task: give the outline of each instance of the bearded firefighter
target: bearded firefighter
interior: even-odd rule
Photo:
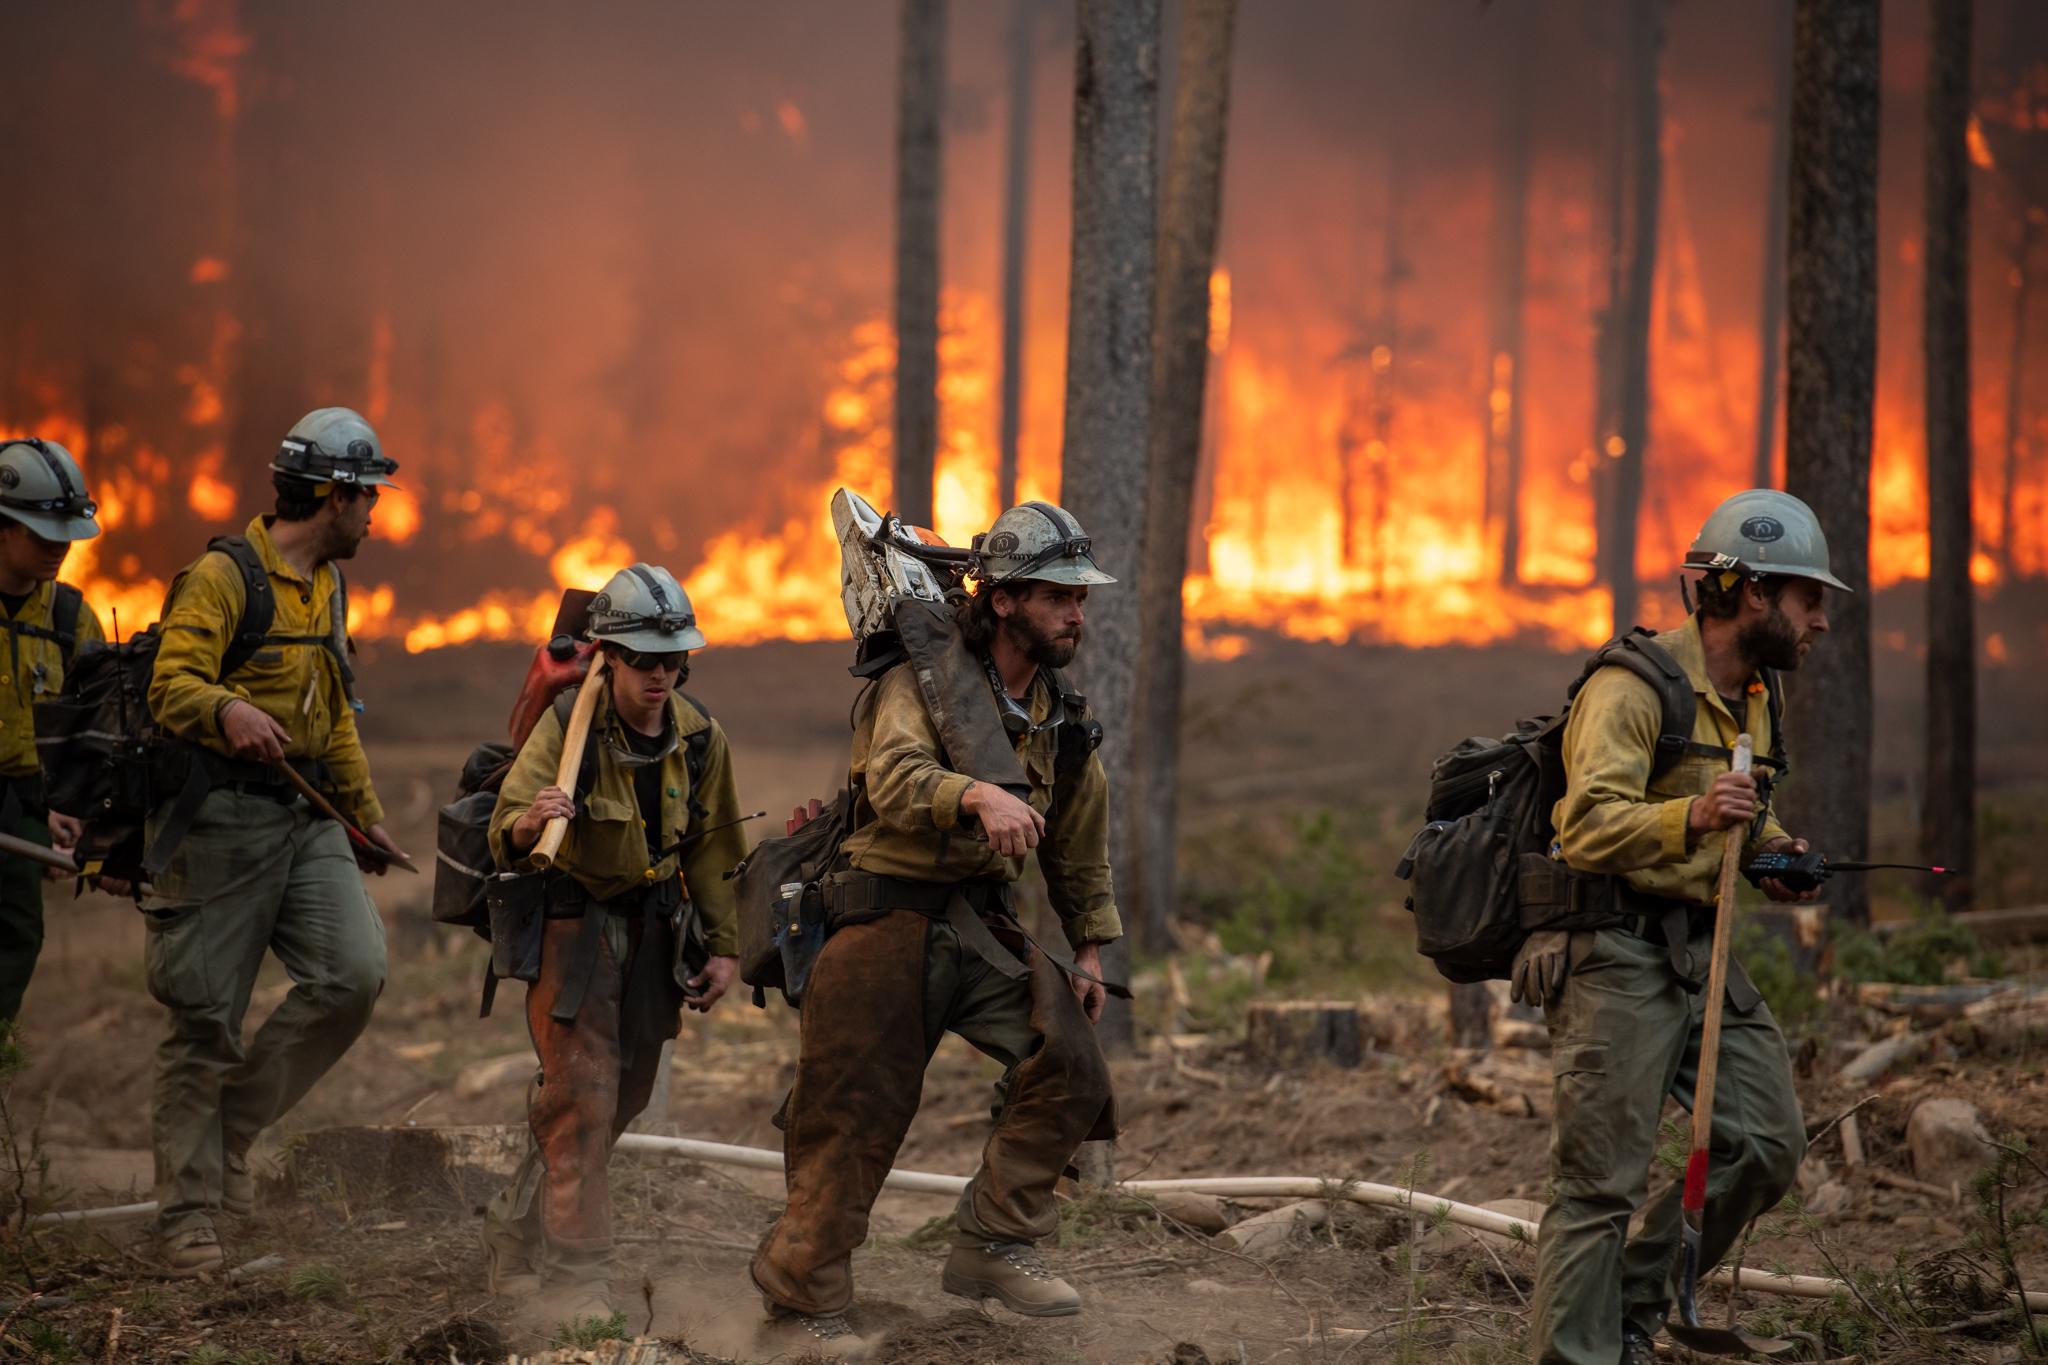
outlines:
[[[788,1206],[751,1263],[771,1316],[767,1335],[788,1347],[857,1356],[863,1345],[844,1313],[852,1299],[851,1254],[866,1238],[871,1207],[917,1109],[924,1070],[943,1033],[951,1031],[1006,1066],[999,1112],[978,1170],[954,1209],[955,1237],[941,1278],[945,1291],[1038,1317],[1078,1313],[1081,1297],[1042,1260],[1035,1245],[1057,1228],[1053,1187],[1083,1141],[1115,1135],[1109,1073],[1093,1030],[1104,1003],[1099,949],[1121,933],[1108,862],[1108,786],[1095,748],[1101,730],[1059,671],[1076,657],[1090,588],[1115,582],[1091,558],[1089,537],[1063,508],[1036,501],[1007,510],[974,544],[977,590],[959,605],[957,626],[988,678],[994,743],[1012,747],[1025,779],[1015,793],[952,768],[910,663],[890,669],[859,700],[851,755],[852,829],[841,850],[849,869],[833,878],[825,914],[829,932],[803,995],[799,1066],[783,1115]],[[1067,942],[1059,947],[1027,938],[1012,911],[1011,890],[1034,851]]]
[[[590,720],[591,743],[574,793],[555,785],[566,741],[561,711],[544,711],[507,773],[489,826],[493,853],[501,869],[525,870],[550,821],[568,822],[547,872],[520,880],[539,900],[530,924],[539,965],[526,997],[526,1017],[541,1069],[528,1101],[533,1145],[523,1165],[486,1210],[484,1240],[492,1290],[522,1296],[546,1289],[568,1319],[607,1316],[614,1254],[607,1172],[612,1144],[652,1097],[663,1043],[678,1035],[682,1006],[706,1013],[725,995],[738,963],[733,893],[723,874],[745,854],[730,747],[720,724],[677,688],[688,674],[690,652],[706,645],[689,598],[668,569],[637,563],[613,576],[591,603],[589,631],[606,665]]]
[[[1600,929],[1537,931],[1526,940],[1513,964],[1514,993],[1545,1009],[1556,1079],[1550,1203],[1541,1223],[1529,1356],[1546,1365],[1647,1365],[1677,1286],[1681,1190],[1672,1184],[1631,1235],[1631,1219],[1644,1201],[1667,1095],[1690,1107],[1697,1082],[1723,831],[1745,830],[1744,862],[1759,852],[1806,852],[1772,814],[1769,787],[1728,762],[1739,734],[1751,735],[1764,773],[1783,772],[1777,688],[1828,630],[1825,593],[1850,589],[1831,572],[1823,530],[1806,504],[1780,491],[1751,489],[1726,500],[1704,523],[1683,564],[1700,575],[1697,612],[1651,642],[1697,697],[1692,730],[1681,752],[1659,759],[1662,707],[1656,690],[1631,668],[1604,667],[1591,674],[1571,707],[1561,743],[1567,789],[1553,812],[1560,853],[1572,879],[1574,904],[1605,908]],[[1752,1218],[1778,1204],[1797,1174],[1806,1143],[1787,1046],[1768,1006],[1738,964],[1730,960],[1699,1270],[1714,1265]],[[1759,885],[1773,901],[1813,900],[1819,895],[1766,878]]]

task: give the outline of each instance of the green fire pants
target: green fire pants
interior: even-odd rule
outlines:
[[[1617,929],[1574,937],[1574,963],[1562,996],[1545,1008],[1552,1041],[1555,1107],[1550,1203],[1541,1223],[1529,1359],[1546,1364],[1611,1365],[1620,1355],[1624,1316],[1653,1335],[1668,1315],[1677,1287],[1682,1189],[1675,1180],[1649,1211],[1638,1237],[1626,1237],[1631,1217],[1644,1201],[1666,1095],[1690,1108],[1698,1072],[1706,991],[1685,989],[1665,947]],[[1700,1274],[1717,1264],[1753,1217],[1774,1207],[1793,1184],[1806,1146],[1787,1047],[1766,1004],[1749,1011],[1724,1010],[1709,1157],[1710,1163]],[[1688,942],[1689,976],[1704,979],[1712,945],[1709,931]]]
[[[361,1035],[385,979],[386,959],[382,925],[341,827],[304,803],[226,789],[210,792],[144,906],[147,919],[145,966],[149,991],[169,1012],[169,1029],[157,1052],[153,1126],[160,1233],[210,1225],[220,1201],[224,1152],[246,1152],[260,1131],[292,1108]],[[295,983],[244,1050],[243,1021],[266,951],[275,953]]]

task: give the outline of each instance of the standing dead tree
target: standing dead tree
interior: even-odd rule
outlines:
[[[1767,112],[1771,127],[1764,251],[1759,321],[1759,366],[1751,482],[1754,487],[1774,487],[1774,469],[1782,369],[1787,200],[1792,90],[1792,24],[1790,11],[1774,6],[1771,17],[1775,27],[1773,100]]]
[[[1613,629],[1617,634],[1633,625],[1638,610],[1637,544],[1650,426],[1650,336],[1656,267],[1662,180],[1660,58],[1664,34],[1665,0],[1645,0],[1627,7],[1628,38],[1624,58],[1624,86],[1629,90],[1630,200],[1626,267],[1620,277],[1623,293],[1611,304],[1617,335],[1617,418],[1608,514],[1599,545],[1613,599]]]
[[[1976,734],[1974,600],[1970,568],[1974,550],[1969,316],[1969,154],[1967,142],[1972,93],[1971,44],[1974,0],[1931,0],[1932,40],[1929,47],[1925,191],[1926,235],[1924,287],[1925,410],[1930,548],[1925,773],[1921,817],[1921,845],[1926,862],[1964,867],[1963,875],[1931,879],[1927,886],[1951,911],[1970,908],[1975,857]]]
[[[1144,534],[1153,373],[1152,336],[1155,277],[1159,0],[1078,0],[1069,317],[1061,500],[1092,536],[1097,563],[1121,581],[1088,603],[1089,645],[1076,666],[1106,736],[1101,752],[1112,790],[1111,856],[1123,904],[1136,866],[1134,809],[1135,687],[1140,634],[1137,579]],[[1128,1008],[1113,1000],[1100,1028],[1106,1047],[1128,1047],[1134,1034]],[[1128,973],[1128,938],[1104,950],[1105,967],[1120,978]]]
[[[1867,588],[1877,304],[1876,196],[1880,98],[1880,0],[1799,0],[1797,11],[1788,229],[1787,489],[1814,508],[1828,540],[1834,574],[1853,586]],[[1786,732],[1804,771],[1788,788],[1789,825],[1817,848],[1846,857],[1862,856],[1868,843],[1873,709],[1868,592],[1832,595],[1828,636],[1812,651],[1791,688]],[[1833,911],[1857,925],[1869,923],[1869,900],[1862,878],[1840,877],[1828,884]]]
[[[1010,71],[1001,277],[1002,297],[1001,367],[998,452],[998,506],[1007,509],[1017,502],[1018,445],[1021,426],[1024,320],[1024,287],[1028,246],[1032,98],[1041,0],[1013,0],[1009,45]]]
[[[1135,879],[1140,940],[1155,953],[1169,946],[1168,922],[1177,898],[1175,859],[1177,842],[1176,796],[1184,674],[1182,584],[1187,574],[1189,534],[1202,441],[1211,317],[1210,290],[1218,231],[1228,105],[1231,42],[1238,0],[1185,0],[1168,163],[1160,218],[1157,299],[1155,305],[1150,472],[1140,588],[1141,650],[1138,667],[1136,781],[1132,798],[1139,827]]]
[[[1498,528],[1498,581],[1509,586],[1518,582],[1521,550],[1521,489],[1525,431],[1524,408],[1526,357],[1524,352],[1532,101],[1530,95],[1533,65],[1528,51],[1537,11],[1532,6],[1509,6],[1498,9],[1500,90],[1496,127],[1497,159],[1491,252],[1492,302],[1483,415],[1486,455],[1482,495],[1483,515]]]
[[[934,511],[933,480],[938,438],[939,224],[946,0],[902,0],[899,63],[895,309],[897,356],[894,408],[893,509],[910,524],[930,527]]]

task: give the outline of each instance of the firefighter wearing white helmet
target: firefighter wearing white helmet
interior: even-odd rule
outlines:
[[[1121,936],[1108,855],[1108,785],[1095,748],[1102,731],[1059,671],[1076,656],[1090,587],[1115,582],[1093,562],[1088,535],[1063,508],[1035,501],[1006,511],[972,546],[976,594],[955,615],[965,650],[948,637],[943,650],[989,679],[957,693],[970,711],[994,698],[987,743],[1007,777],[944,742],[918,672],[949,667],[945,659],[900,663],[880,677],[858,704],[849,766],[850,826],[823,910],[831,931],[807,973],[800,1052],[784,1128],[789,1204],[750,1267],[772,1315],[764,1349],[841,1353],[853,1344],[851,1253],[865,1240],[870,1210],[917,1108],[925,1064],[943,1031],[952,1031],[1008,1066],[1003,1105],[979,1170],[959,1199],[941,1289],[973,1300],[995,1298],[1016,1313],[1048,1318],[1081,1312],[1082,1296],[1041,1259],[1036,1245],[1058,1228],[1054,1187],[1083,1140],[1114,1136],[1111,1082],[1093,1027],[1104,1001],[1100,946]],[[1011,889],[1034,851],[1062,931],[1060,940],[1026,938],[1012,910]]]
[[[641,562],[614,575],[590,603],[588,631],[607,663],[591,715],[591,736],[573,794],[556,785],[573,694],[543,713],[505,776],[489,826],[494,858],[506,871],[531,872],[530,853],[552,818],[567,820],[566,834],[547,871],[513,881],[544,901],[544,913],[520,918],[531,936],[523,945],[494,941],[494,950],[534,965],[524,1008],[540,1064],[540,1081],[528,1098],[533,1145],[523,1165],[487,1208],[482,1235],[492,1291],[525,1296],[543,1288],[557,1295],[561,1317],[604,1317],[611,1312],[607,1286],[615,1270],[607,1170],[612,1142],[649,1100],[668,1041],[677,1035],[683,1006],[706,1012],[725,994],[737,967],[738,938],[734,885],[724,874],[745,856],[731,752],[722,726],[677,687],[688,671],[688,652],[705,646],[689,598],[670,570]]]
[[[368,423],[352,409],[314,410],[292,427],[271,461],[275,512],[251,518],[240,535],[219,537],[173,581],[147,702],[162,732],[184,742],[205,779],[202,796],[167,799],[149,818],[144,843],[168,859],[143,907],[151,913],[145,963],[149,988],[170,1010],[168,1036],[156,1055],[157,1238],[164,1271],[178,1276],[204,1273],[222,1264],[219,1216],[247,1214],[255,1196],[248,1156],[260,1133],[284,1115],[346,1051],[367,1024],[386,974],[385,939],[361,872],[382,873],[398,848],[387,830],[357,726],[342,569],[368,535],[376,501],[396,468]],[[243,1052],[241,1017],[263,958],[274,951],[295,985]],[[289,766],[362,830],[362,844],[300,797],[283,768]]]
[[[0,659],[0,832],[67,850],[75,846],[81,832],[77,819],[47,811],[34,736],[33,705],[57,696],[68,668],[84,644],[102,641],[100,623],[75,586],[55,581],[73,543],[99,535],[95,506],[71,452],[54,441],[25,438],[0,443],[0,630],[6,634]],[[15,1019],[43,941],[42,868],[26,859],[0,853],[0,1020]]]
[[[1708,516],[1683,563],[1700,574],[1698,609],[1674,630],[1615,641],[1595,656],[1571,706],[1561,743],[1566,791],[1553,810],[1557,857],[1569,870],[1570,895],[1553,908],[1521,906],[1524,925],[1536,921],[1511,968],[1515,997],[1543,1007],[1558,1062],[1550,1199],[1539,1240],[1530,1358],[1543,1362],[1652,1364],[1652,1340],[1668,1318],[1681,1218],[1676,1185],[1632,1222],[1644,1199],[1667,1094],[1690,1104],[1701,1063],[1703,988],[1712,949],[1724,831],[1741,831],[1743,863],[1762,852],[1806,853],[1772,811],[1772,783],[1786,771],[1780,731],[1782,674],[1797,668],[1828,630],[1825,593],[1850,590],[1831,570],[1825,536],[1809,507],[1785,493],[1757,488],[1734,495]],[[1769,1008],[1736,959],[1730,959],[1718,1059],[1712,1173],[1696,1268],[1704,1276],[1754,1216],[1775,1206],[1794,1182],[1806,1143],[1787,1047]],[[1756,773],[1733,771],[1730,752],[1744,733],[1754,741]],[[1759,886],[1775,902],[1817,898],[1765,877]],[[1826,780],[1817,763],[1807,780]]]

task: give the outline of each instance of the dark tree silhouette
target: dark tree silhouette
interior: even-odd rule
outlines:
[[[944,93],[946,0],[902,0],[897,147],[896,294],[897,361],[894,410],[894,510],[911,524],[930,527],[933,517],[933,482],[937,443],[940,151]]]

